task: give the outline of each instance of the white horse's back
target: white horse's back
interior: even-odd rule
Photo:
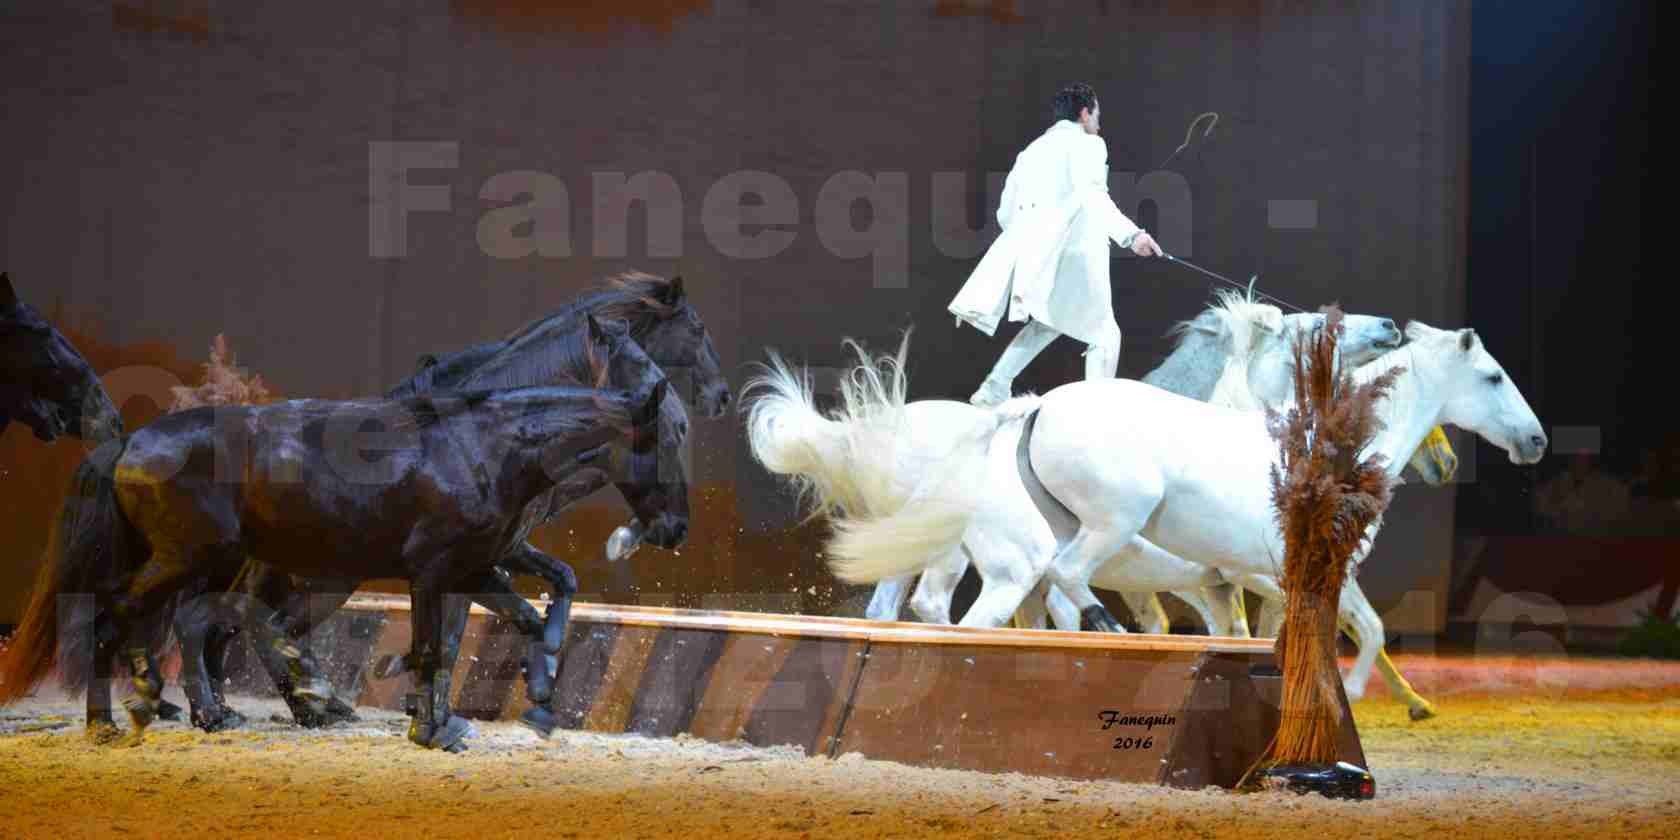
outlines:
[[[1269,474],[1277,451],[1267,432],[1263,414],[1214,406],[1132,380],[1096,380],[1070,383],[1045,394],[1030,447],[1032,467],[1051,494],[1088,527],[1098,530],[1128,522],[1138,533],[1173,554],[1217,566],[1257,572],[1273,571],[1262,562],[1268,548],[1266,532],[1230,526],[1270,515]]]

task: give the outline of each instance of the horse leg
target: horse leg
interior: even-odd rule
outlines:
[[[1046,581],[1041,579],[1016,611],[1015,626],[1024,629],[1048,629],[1050,617],[1046,599],[1051,589]]]
[[[1046,580],[1044,602],[1056,629],[1067,631],[1077,631],[1082,629],[1081,608],[1056,586],[1050,586]]]
[[[1433,704],[1416,692],[1390,659],[1385,648],[1379,649],[1376,665],[1377,670],[1387,684],[1391,695],[1405,703],[1408,707],[1409,717],[1414,721],[1424,720],[1437,716],[1437,711]]]
[[[115,642],[100,642],[96,640],[94,644],[93,673],[87,686],[86,701],[86,737],[92,743],[102,745],[117,742],[122,736],[121,730],[117,727],[113,716],[112,687],[113,667],[116,651]],[[96,620],[96,624],[107,620],[103,616]]]
[[[877,583],[870,602],[865,612],[865,617],[872,620],[885,621],[898,621],[903,606],[911,591],[915,575],[905,575],[885,579]]]
[[[1050,591],[1056,594],[1073,612],[1074,617],[1066,626],[1058,619],[1058,627],[1088,632],[1126,633],[1127,631],[1101,602],[1089,585],[1080,585],[1065,590],[1058,586],[1051,586]],[[1133,596],[1149,597],[1147,593],[1121,593],[1122,597]],[[1050,607],[1054,616],[1059,605],[1054,605]],[[1145,605],[1138,606],[1140,616]],[[1142,632],[1151,632],[1147,628]]]
[[[1249,633],[1245,618],[1238,617],[1245,614],[1242,604],[1243,592],[1240,587],[1227,582],[1205,586],[1200,590],[1176,590],[1172,593],[1192,607],[1200,615],[1210,635],[1249,638]]]
[[[1043,582],[1044,568],[1053,552],[1054,538],[1048,526],[1033,528],[1034,520],[1028,519],[1022,526],[1003,528],[984,523],[971,529],[965,536],[963,550],[982,580],[982,591],[962,620],[962,626],[979,627],[1001,627],[1016,613]],[[1042,604],[1043,598],[1032,599]]]
[[[1158,595],[1153,593],[1121,592],[1119,595],[1138,623],[1140,632],[1148,634],[1165,634],[1170,632],[1170,623]]]
[[[558,675],[559,655],[565,640],[571,607],[578,588],[575,575],[568,565],[525,543],[503,557],[504,567],[540,577],[551,584],[554,593],[545,613],[539,614],[512,586],[509,574],[500,567],[460,582],[454,589],[461,593],[470,593],[470,597],[513,625],[530,640],[526,658],[522,664],[530,707],[519,721],[546,739],[559,721],[552,708],[553,690]],[[466,601],[451,598],[446,609],[444,635],[446,651],[458,651],[471,608]],[[381,677],[389,677],[408,669],[411,663],[400,657],[388,657],[375,667]]]
[[[181,686],[188,700],[193,725],[207,732],[214,732],[243,725],[243,718],[225,708],[219,688],[219,663],[212,674],[209,637],[220,629],[211,623],[215,597],[212,593],[200,591],[178,605],[174,624],[182,656]]]
[[[923,623],[951,625],[950,610],[951,600],[969,561],[960,546],[948,553],[923,571],[911,599],[911,609]]]
[[[1251,638],[1250,626],[1247,617],[1245,588],[1241,586],[1233,584],[1229,591],[1229,598],[1232,627],[1231,635],[1241,638]]]
[[[1286,609],[1286,597],[1277,579],[1268,575],[1252,574],[1235,577],[1233,581],[1241,588],[1255,593],[1261,600],[1261,608],[1256,625],[1255,636],[1261,638],[1276,638],[1281,629]]]
[[[243,624],[252,635],[252,649],[271,678],[298,725],[305,728],[318,728],[357,719],[353,708],[339,700],[305,645],[298,644],[313,628],[318,617],[329,616],[349,598],[353,589],[353,580],[312,581],[309,588],[299,587],[290,575],[261,567],[252,573]]]
[[[1061,503],[1078,523],[1077,531],[1054,553],[1046,572],[1050,582],[1077,601],[1097,569],[1129,548],[1165,494],[1165,482],[1158,475],[1142,470],[1129,470],[1125,463],[1105,463],[1094,470],[1087,457],[1065,443],[1053,444],[1055,424],[1040,416],[1038,431],[1029,452],[1030,462],[1045,491]],[[1105,631],[1116,632],[1122,628],[1112,614],[1099,604],[1087,604],[1082,611],[1083,620]]]
[[[228,707],[223,693],[227,678],[225,670],[228,645],[240,633],[237,625],[217,623],[211,625],[206,635],[205,646],[205,669],[210,681],[210,691],[215,702],[223,711],[222,729],[242,727],[246,720],[245,716]]]
[[[1380,618],[1367,600],[1351,573],[1343,585],[1339,598],[1339,622],[1359,646],[1354,662],[1344,679],[1344,689],[1350,703],[1362,698],[1378,654],[1385,643],[1383,626]]]
[[[1217,628],[1216,619],[1210,605],[1212,598],[1205,591],[1187,590],[1170,590],[1171,594],[1191,607],[1206,628],[1210,635],[1223,635]]]
[[[555,581],[557,595],[541,615],[513,588],[506,572],[496,569],[469,580],[457,588],[471,590],[471,597],[513,625],[529,639],[527,653],[522,665],[528,699],[532,705],[521,716],[519,722],[546,739],[558,725],[559,719],[553,708],[554,688],[558,677],[559,655],[565,640],[571,603],[576,590],[575,579]],[[445,656],[450,659],[457,654],[469,611],[467,602],[458,596],[452,596],[445,629]],[[558,564],[568,572],[570,567]]]
[[[177,592],[179,583],[188,573],[188,567],[181,561],[184,553],[173,545],[154,545],[150,557],[134,574],[127,592],[113,599],[108,626],[111,649],[124,657],[131,669],[131,682],[137,693],[123,701],[133,727],[124,742],[131,746],[142,743],[145,730],[156,718],[161,698],[162,680],[150,647],[152,633],[145,632],[161,619],[160,611]]]
[[[121,731],[114,722],[111,681],[113,676],[116,648],[113,638],[115,632],[108,614],[108,604],[102,605],[103,597],[90,593],[61,596],[61,621],[72,622],[84,621],[91,622],[93,629],[87,642],[92,648],[89,659],[90,667],[85,694],[86,738],[94,744],[108,744],[121,738]]]
[[[472,729],[466,720],[450,713],[449,705],[451,672],[454,662],[445,656],[445,590],[440,581],[426,579],[432,576],[420,576],[410,582],[414,641],[411,655],[416,669],[416,693],[410,697],[411,721],[408,736],[412,742],[429,748],[457,752],[465,751],[464,739]]]
[[[501,574],[488,575],[485,585],[487,601],[481,598],[481,602],[520,628],[530,640],[524,666],[528,701],[533,705],[521,717],[520,722],[544,738],[549,737],[559,720],[553,709],[554,688],[558,677],[559,655],[566,639],[572,603],[578,589],[575,573],[569,566],[526,543],[508,554],[505,562],[543,578],[555,591],[540,621],[533,607],[514,591],[509,580]]]

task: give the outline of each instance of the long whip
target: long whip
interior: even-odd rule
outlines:
[[[1263,292],[1255,292],[1254,287],[1259,275],[1253,275],[1246,284],[1234,280],[1163,251],[1162,256],[1169,261],[1183,266],[1204,275],[1228,284],[1236,288],[1244,290],[1251,300],[1256,296],[1299,313],[1308,311],[1303,308]]]

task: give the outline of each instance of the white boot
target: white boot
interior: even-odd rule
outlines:
[[[1121,339],[1121,335],[1117,326],[1112,326],[1107,335],[1099,342],[1088,346],[1085,355],[1085,379],[1115,378],[1117,373]]]
[[[1011,341],[986,379],[970,399],[970,403],[982,407],[994,407],[1010,398],[1013,379],[1041,352],[1061,334],[1035,320],[1029,320]]]
[[[1011,398],[1012,394],[1011,387],[1012,383],[1007,381],[1000,381],[993,376],[988,376],[983,382],[980,387],[969,399],[970,404],[983,408],[991,408],[999,405]]]

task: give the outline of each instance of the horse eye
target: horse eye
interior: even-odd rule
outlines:
[[[1490,374],[1487,378],[1488,383],[1492,385],[1498,385],[1502,383],[1503,379],[1503,374],[1495,372],[1497,373]]]

